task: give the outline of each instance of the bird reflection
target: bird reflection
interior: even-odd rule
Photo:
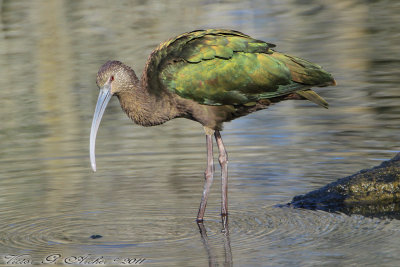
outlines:
[[[229,231],[229,227],[228,218],[227,216],[222,216],[222,227],[221,231],[223,239],[224,247],[224,265],[222,266],[233,266],[232,254],[231,247]],[[213,252],[217,250],[211,248],[210,244],[206,229],[203,223],[204,222],[197,222],[199,229],[203,245],[207,253],[208,258],[209,266],[218,266],[218,264],[216,256]]]

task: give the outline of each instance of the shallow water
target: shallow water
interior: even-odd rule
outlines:
[[[400,25],[398,21],[399,1],[314,1],[310,0],[256,1],[2,1],[0,5],[0,255],[0,264],[13,263],[9,255],[19,255],[32,263],[51,262],[87,263],[101,257],[109,264],[123,263],[127,259],[136,259],[148,266],[200,266],[215,265],[256,266],[312,266],[365,265],[396,266],[400,259],[400,221],[277,207],[275,205],[289,202],[293,196],[305,193],[337,179],[390,158],[400,149],[400,67]],[[232,28],[276,44],[278,50],[290,53],[320,64],[337,78],[338,86],[317,89],[332,106],[325,110],[305,101],[288,101],[226,124],[222,134],[229,153],[229,224],[224,229],[219,214],[219,175],[215,178],[203,225],[198,226],[194,221],[201,195],[205,162],[205,140],[202,127],[194,122],[178,118],[159,127],[144,128],[133,124],[120,109],[117,99],[113,99],[106,111],[98,134],[96,151],[98,171],[92,174],[88,154],[90,123],[98,93],[95,83],[95,76],[99,67],[108,59],[121,60],[141,73],[148,55],[158,43],[182,32],[209,27]]]

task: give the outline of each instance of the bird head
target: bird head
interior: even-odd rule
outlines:
[[[91,128],[90,141],[90,156],[91,164],[93,171],[96,171],[95,152],[95,142],[98,129],[103,115],[107,105],[113,95],[118,95],[119,93],[130,89],[132,85],[137,83],[138,80],[133,70],[129,67],[118,61],[108,61],[100,68],[97,74],[97,78],[96,82],[100,90],[94,114]]]
[[[135,83],[139,81],[138,80],[133,70],[128,66],[119,61],[108,61],[100,67],[99,72],[98,70],[96,82],[100,90],[109,85],[110,92],[112,95],[117,94],[122,91],[127,90]]]

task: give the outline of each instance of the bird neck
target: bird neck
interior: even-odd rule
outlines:
[[[173,103],[173,98],[169,94],[165,93],[161,95],[152,94],[147,86],[142,85],[145,84],[136,78],[132,82],[127,90],[122,91],[117,94],[122,108],[128,116],[130,118],[137,124],[144,126],[152,126],[161,124],[178,116],[178,112]]]

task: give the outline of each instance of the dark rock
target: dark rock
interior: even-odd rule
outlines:
[[[361,214],[367,216],[400,216],[400,152],[395,157],[390,160],[384,162],[374,168],[362,170],[355,174],[338,180],[319,189],[306,194],[294,197],[292,201],[289,205],[297,208],[316,209],[332,212],[343,212],[347,214]]]

